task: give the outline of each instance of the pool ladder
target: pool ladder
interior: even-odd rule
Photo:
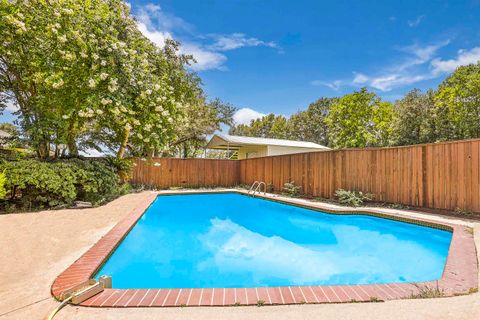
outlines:
[[[266,195],[266,183],[262,181],[255,181],[251,186],[248,192],[248,194],[252,193],[252,195],[253,195],[258,192],[260,195],[261,191],[261,187],[263,184],[263,194]]]

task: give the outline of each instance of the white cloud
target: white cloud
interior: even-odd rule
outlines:
[[[12,113],[17,111],[18,109],[18,105],[14,102],[11,100],[9,100],[6,102],[6,106],[5,111],[11,112]]]
[[[392,74],[376,77],[371,79],[370,86],[376,89],[383,91],[390,91],[395,87],[399,87],[412,84],[418,82],[431,78],[427,75],[408,75]]]
[[[453,59],[443,60],[439,58],[434,59],[431,63],[432,70],[433,74],[437,74],[453,72],[457,67],[474,63],[477,63],[480,59],[480,47],[474,47],[473,49],[467,50],[462,49],[457,52],[457,57]]]
[[[417,27],[422,21],[425,17],[425,15],[421,15],[417,17],[413,20],[408,20],[407,23],[409,26],[410,27]]]
[[[236,125],[237,124],[249,124],[251,120],[260,118],[266,115],[249,108],[241,108],[234,114],[233,119]]]
[[[149,30],[149,29],[145,23],[141,22],[140,21],[137,25],[142,34],[149,39],[158,46],[162,48],[164,47],[166,38],[167,39],[172,39],[172,37],[170,33],[153,29],[154,30]]]
[[[189,67],[196,71],[201,71],[214,69],[221,70],[228,70],[225,66],[227,58],[222,52],[237,49],[244,47],[253,47],[264,46],[278,49],[276,42],[268,42],[252,37],[248,37],[242,33],[234,33],[227,35],[214,34],[205,36],[193,33],[194,27],[184,20],[180,18],[163,11],[160,5],[151,3],[139,7],[135,14],[138,21],[139,30],[149,39],[160,47],[164,47],[166,39],[173,39],[180,40],[180,53],[185,54],[192,55],[196,62]],[[209,44],[204,42],[207,39],[215,41]],[[183,33],[189,36],[183,37],[178,35]]]
[[[440,49],[448,45],[451,40],[446,40],[434,44],[426,45],[415,44],[408,46],[397,48],[397,50],[406,54],[403,59],[392,65],[385,67],[377,73],[372,75],[368,75],[363,73],[354,72],[352,80],[342,79],[332,81],[316,80],[312,82],[312,85],[320,85],[328,87],[334,90],[338,90],[343,86],[350,86],[352,87],[365,86],[371,87],[383,91],[389,91],[395,88],[413,84],[422,81],[438,77],[440,73],[451,71],[455,69],[454,65],[470,62],[480,57],[480,48],[475,48],[470,51],[460,51],[457,59],[444,61],[439,59],[434,59]]]
[[[263,46],[273,48],[279,48],[275,42],[266,42],[253,37],[248,37],[242,33],[233,33],[229,35],[215,35],[214,38],[216,39],[215,43],[209,46],[211,49],[221,51],[227,51],[236,49],[244,47],[252,47]]]
[[[196,62],[191,67],[193,70],[198,71],[208,70],[212,69],[225,70],[224,64],[227,60],[226,56],[220,53],[210,50],[203,48],[200,44],[184,42],[180,48],[180,52],[183,54],[191,54],[195,58]]]
[[[361,73],[354,73],[354,78],[352,82],[355,84],[362,84],[366,83],[369,79],[369,77]]]
[[[173,15],[167,13],[163,11],[160,5],[150,3],[143,6],[140,6],[138,10],[135,15],[139,21],[145,24],[148,28],[153,29],[165,30],[167,31],[178,30],[190,32],[194,28],[188,23],[182,19]]]
[[[315,80],[311,82],[312,85],[317,86],[324,86],[336,91],[338,91],[344,83],[344,81],[340,80],[329,81]]]

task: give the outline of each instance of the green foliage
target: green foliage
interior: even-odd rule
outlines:
[[[116,151],[120,159],[131,145],[133,151],[148,154],[161,151],[175,135],[174,124],[186,109],[185,105],[192,103],[192,97],[202,93],[199,82],[184,67],[192,58],[179,54],[178,44],[171,40],[167,41],[164,48],[159,48],[142,35],[129,11],[129,7],[121,0],[74,0],[54,1],[32,0],[16,1],[0,0],[0,37],[2,41],[0,48],[1,65],[0,72],[0,102],[14,101],[19,107],[18,115],[23,132],[40,158],[50,158],[52,146],[55,146],[55,156],[59,155],[62,145],[67,145],[69,156],[76,156],[79,148],[105,146]]]
[[[366,147],[388,145],[392,130],[392,122],[394,115],[394,110],[392,105],[388,102],[382,101],[375,93],[369,92],[366,88],[344,96],[331,106],[326,122],[329,128],[329,136],[332,146],[336,148]]]
[[[445,292],[441,289],[438,287],[421,286],[417,286],[419,290],[419,292],[415,294],[412,294],[408,297],[411,299],[419,299],[438,298],[443,297],[445,296]]]
[[[455,215],[464,216],[471,216],[476,214],[472,212],[458,207],[457,206],[453,212]]]
[[[434,99],[436,107],[436,123],[439,140],[449,140],[475,138],[480,137],[480,61],[478,63],[460,67],[451,75],[441,83]]]
[[[207,103],[203,94],[196,97],[193,97],[191,103],[186,104],[175,127],[175,138],[166,146],[166,150],[163,153],[168,156],[177,156],[185,158],[198,156],[202,152],[207,142],[206,137],[221,129],[221,125],[232,125],[234,115],[236,108],[229,104],[217,99]],[[223,158],[226,156],[222,154]]]
[[[6,206],[13,206],[17,209],[28,210],[42,208],[52,208],[69,206],[76,200],[87,201],[96,204],[112,198],[128,190],[126,186],[120,186],[116,169],[103,160],[89,160],[72,159],[50,162],[31,160],[11,161],[0,163],[0,169],[4,172],[6,179],[5,185],[7,200]]]
[[[109,166],[115,170],[119,177],[121,182],[123,183],[127,181],[131,175],[134,163],[132,159],[125,159],[114,157],[108,157],[104,159],[109,165]]]
[[[435,123],[435,115],[434,92],[429,90],[425,95],[419,89],[414,89],[408,93],[400,100],[396,101],[394,105],[396,113],[393,123],[392,145],[409,145],[434,142],[437,140],[437,135]]]
[[[306,111],[301,111],[291,116],[288,120],[288,139],[313,142],[326,146],[330,145],[328,130],[326,119],[329,113],[332,104],[336,102],[339,98],[321,98],[309,105]]]
[[[301,188],[301,186],[297,186],[294,181],[292,181],[284,184],[283,189],[283,193],[286,195],[293,197],[295,197],[299,195]]]
[[[371,194],[361,192],[344,190],[345,189],[337,189],[335,193],[335,195],[338,199],[340,203],[346,205],[356,207],[361,206],[364,202],[365,201],[369,201],[373,200],[373,195]]]
[[[6,177],[4,172],[0,172],[0,199],[4,199],[6,195],[6,191],[5,187],[6,181]]]
[[[265,301],[263,300],[258,300],[256,304],[258,306],[256,307],[261,307],[265,305]]]
[[[272,113],[265,116],[261,118],[252,120],[249,125],[243,125],[243,124],[235,126],[230,129],[229,133],[233,135],[248,136],[270,138],[286,139],[288,136],[287,119],[280,115],[276,115]]]

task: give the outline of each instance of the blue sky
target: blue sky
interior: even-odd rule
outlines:
[[[192,53],[199,62],[193,66],[203,80],[205,90],[210,98],[218,97],[243,109],[237,116],[237,122],[244,122],[255,116],[272,112],[287,115],[306,108],[309,103],[320,97],[342,95],[364,86],[369,87],[387,100],[393,101],[412,88],[426,89],[435,87],[457,66],[474,62],[480,59],[480,0],[454,1],[382,1],[256,0],[132,0],[130,4],[142,32],[160,46],[167,36],[181,41],[183,53]]]

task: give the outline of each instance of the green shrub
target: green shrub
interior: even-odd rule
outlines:
[[[296,186],[294,181],[292,181],[284,184],[283,188],[283,192],[284,194],[289,196],[294,197],[298,196],[301,189],[301,187],[300,186]]]
[[[4,199],[6,195],[6,191],[5,186],[6,180],[5,173],[1,172],[0,173],[0,199]]]
[[[133,160],[129,159],[121,159],[114,157],[108,157],[104,160],[109,164],[110,167],[114,168],[119,177],[121,182],[123,183],[127,181],[131,176],[132,171],[134,164]]]
[[[372,194],[354,191],[349,191],[342,189],[337,189],[335,193],[335,195],[338,199],[340,203],[345,205],[357,207],[362,205],[365,201],[369,201],[373,199],[373,195]]]
[[[119,177],[114,167],[106,160],[92,160],[71,159],[48,162],[33,160],[7,161],[0,164],[0,169],[5,175],[6,200],[4,204],[7,210],[28,210],[46,208],[56,208],[70,206],[77,200],[90,202],[97,204],[109,200],[125,191],[128,186],[119,185]]]

